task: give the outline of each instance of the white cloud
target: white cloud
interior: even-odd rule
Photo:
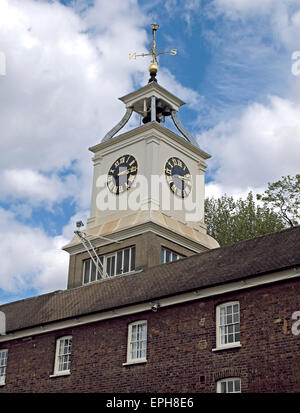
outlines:
[[[299,114],[300,106],[287,99],[271,96],[269,100],[269,104],[265,105],[257,103],[250,105],[242,114],[241,118],[221,123],[209,131],[199,136],[199,140],[213,157],[209,162],[209,168],[215,169],[213,184],[217,187],[221,186],[223,193],[233,194],[245,191],[245,188],[250,188],[255,191],[259,191],[262,187],[266,188],[268,182],[272,182],[287,174],[293,175],[299,172],[300,134],[300,119]]]
[[[0,239],[1,261],[1,265],[0,288],[10,293],[21,292],[31,289],[35,289],[43,292],[47,292],[56,289],[65,289],[67,280],[68,254],[60,249],[69,241],[62,236],[52,237],[47,236],[42,229],[29,227],[22,224],[17,221],[13,213],[0,208],[0,224],[2,236]]]
[[[56,175],[46,176],[36,171],[28,169],[5,169],[0,175],[0,181],[1,191],[0,198],[2,201],[22,199],[27,201],[30,205],[35,206],[42,204],[49,206],[53,203],[62,201],[66,198],[71,196],[75,193],[78,182],[76,176],[72,174],[67,175],[63,180]]]
[[[132,77],[139,69],[144,68],[143,61],[129,62],[128,56],[130,51],[144,50],[145,32],[139,26],[144,22],[135,0],[109,2],[98,0],[93,8],[87,9],[83,15],[76,15],[73,8],[64,6],[60,3],[28,0],[0,0],[0,28],[1,48],[5,54],[7,63],[7,75],[1,78],[0,113],[0,172],[7,182],[14,178],[14,185],[10,188],[15,193],[18,178],[25,170],[32,171],[29,180],[19,192],[29,191],[33,196],[42,195],[43,174],[68,168],[73,160],[77,160],[76,168],[81,181],[78,187],[84,189],[78,194],[78,188],[73,193],[84,204],[90,196],[86,197],[86,187],[90,190],[91,174],[91,155],[87,149],[91,145],[98,143],[105,134],[123,115],[124,108],[117,98],[132,90]],[[64,182],[58,182],[59,178],[53,176],[46,182],[50,194],[46,195],[50,199],[56,199],[54,192],[59,192]],[[30,185],[34,176],[39,181],[36,190]],[[97,23],[98,32],[92,27]],[[53,187],[57,182],[57,191]],[[6,194],[10,187],[6,186]]]

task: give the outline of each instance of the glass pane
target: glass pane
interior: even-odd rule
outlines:
[[[131,250],[131,264],[130,271],[134,271],[135,269],[135,247],[132,247]]]
[[[228,306],[226,307],[227,311],[227,314],[232,314],[232,306]]]
[[[234,391],[236,392],[240,392],[241,388],[240,390],[240,380],[238,379],[239,380],[235,380],[234,383]]]
[[[239,314],[237,313],[235,314],[234,314],[233,318],[233,322],[236,323],[240,322],[239,321]]]
[[[117,254],[117,268],[116,273],[118,274],[122,274],[122,251],[119,251]]]
[[[234,342],[234,338],[233,334],[229,334],[228,337],[228,343],[233,343]]]
[[[107,275],[110,277],[114,275],[115,275],[115,256],[111,256],[107,258]]]
[[[178,255],[174,253],[173,252],[172,261],[176,261],[178,259]]]
[[[165,250],[163,247],[161,250],[161,263],[165,263]]]
[[[116,275],[116,258],[117,257],[113,256],[111,262],[111,272],[112,276]]]
[[[136,358],[137,350],[137,344],[138,343],[134,342],[132,343],[131,344],[131,355],[132,359],[135,359]]]
[[[227,324],[231,324],[232,322],[232,315],[227,315]]]
[[[233,380],[232,382],[231,380],[227,382],[228,388],[228,393],[232,393],[233,391]]]
[[[88,283],[89,281],[90,268],[90,264],[91,260],[86,260],[84,263],[84,283]]]
[[[124,255],[124,260],[123,273],[125,273],[129,272],[129,254],[130,250],[128,247],[126,250],[125,248]]]
[[[98,261],[97,262],[99,267],[101,271],[101,273],[98,271],[97,274],[97,280],[100,280],[102,278],[101,274],[102,272],[103,274],[103,263],[104,257],[102,256],[100,256]]]
[[[233,307],[233,311],[234,313],[238,313],[239,311],[239,304],[234,304]]]
[[[225,323],[225,311],[226,313],[225,309],[226,310],[224,307],[220,309],[220,325],[224,325]]]
[[[90,281],[92,282],[96,280],[96,267],[94,263],[95,262],[91,262],[91,276]]]
[[[137,335],[137,326],[135,325],[133,326],[132,327],[132,341],[136,341]]]
[[[233,325],[229,325],[228,328],[228,333],[231,334],[233,333]]]
[[[221,393],[226,393],[226,382],[221,382]]]
[[[226,344],[227,342],[226,338],[227,338],[225,334],[225,327],[221,327],[220,329],[221,339],[221,344]]]
[[[167,263],[171,261],[171,252],[168,250],[166,250],[166,261],[165,262]]]

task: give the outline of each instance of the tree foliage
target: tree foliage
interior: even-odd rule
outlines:
[[[230,196],[225,195],[220,198],[215,199],[214,197],[205,199],[205,222],[207,226],[207,233],[218,241],[221,246],[230,245],[237,242],[245,240],[268,233],[278,231],[284,228],[284,223],[281,216],[266,206],[262,206],[256,205],[252,192],[250,192],[245,200],[241,199],[235,200]]]
[[[283,176],[280,180],[273,183],[268,183],[268,187],[266,191],[262,194],[258,194],[257,197],[258,200],[263,201],[264,206],[270,208],[278,214],[280,215],[287,225],[292,227],[300,224],[300,175],[298,174],[293,177],[289,175],[285,177]]]

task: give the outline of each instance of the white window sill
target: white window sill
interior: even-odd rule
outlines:
[[[230,349],[235,348],[239,348],[243,346],[239,343],[241,342],[235,342],[237,343],[233,343],[225,345],[220,346],[216,348],[212,349],[213,352],[218,351]]]
[[[65,371],[63,372],[55,373],[55,374],[48,376],[51,378],[65,376],[69,376],[71,374],[70,371]]]
[[[0,385],[0,387],[5,386],[5,382],[1,382]]]
[[[137,359],[139,360],[134,360],[121,364],[124,366],[131,365],[140,364],[147,363],[147,359]]]

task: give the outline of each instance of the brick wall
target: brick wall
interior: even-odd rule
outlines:
[[[0,392],[160,392],[215,392],[217,379],[233,376],[241,377],[242,392],[300,392],[300,336],[294,336],[291,331],[292,322],[291,316],[294,311],[300,311],[300,284],[295,280],[209,298],[167,308],[160,308],[157,313],[147,312],[95,323],[88,325],[0,344],[0,348],[8,348],[8,362],[5,386],[0,387]],[[215,352],[211,350],[216,347],[215,316],[216,306],[221,303],[239,299],[241,315],[241,348],[229,349]],[[148,323],[148,333],[147,364],[123,366],[126,361],[127,343],[127,326],[131,321],[146,319]],[[49,377],[53,372],[56,338],[70,334],[74,337],[71,364],[71,375],[53,378]]]

